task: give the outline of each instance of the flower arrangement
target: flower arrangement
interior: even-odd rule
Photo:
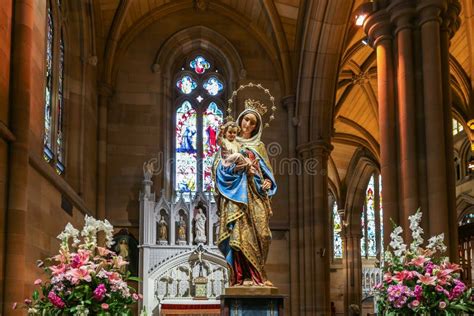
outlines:
[[[440,234],[429,239],[425,248],[421,247],[423,243],[423,230],[420,226],[422,214],[419,210],[409,218],[413,241],[408,248],[400,234],[404,231],[400,226],[396,227],[391,234],[390,250],[386,251],[382,269],[384,273],[383,281],[374,288],[377,299],[377,306],[379,311],[384,311],[385,315],[429,314],[454,315],[461,313],[474,312],[474,304],[470,289],[459,279],[461,269],[459,265],[449,262],[449,258],[441,256],[446,250],[444,243],[444,235]]]
[[[139,281],[138,279],[130,277],[123,267],[128,264],[123,258],[107,248],[98,246],[97,241],[97,234],[101,231],[105,232],[106,247],[111,247],[113,243],[113,226],[106,220],[102,221],[86,216],[84,226],[81,232],[68,223],[64,230],[57,238],[61,240],[59,254],[42,261],[38,261],[38,266],[43,268],[48,276],[47,280],[38,279],[33,283],[41,288],[34,291],[31,298],[24,301],[24,305],[29,315],[131,315],[130,305],[141,299],[141,295],[137,294],[133,288],[127,285],[127,280]]]

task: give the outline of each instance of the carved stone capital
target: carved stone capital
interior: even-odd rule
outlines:
[[[419,17],[418,24],[421,26],[428,22],[435,21],[441,24],[442,20],[442,14],[447,8],[447,4],[446,0],[425,0],[419,2],[416,9],[418,13]]]
[[[391,21],[392,21],[396,28],[394,33],[396,34],[400,31],[407,28],[413,28],[414,26],[413,22],[416,15],[416,7],[414,1],[410,0],[394,0],[386,9],[390,16]]]
[[[294,109],[296,102],[296,96],[294,95],[287,95],[289,96],[282,97],[280,101],[283,108],[289,112],[293,110],[291,109]]]
[[[323,140],[316,140],[318,141],[313,141],[297,146],[296,150],[302,159],[316,158],[319,159],[325,159],[327,160],[333,148],[329,141]]]
[[[386,40],[392,40],[392,27],[389,15],[384,8],[368,16],[364,24],[364,30],[369,38],[369,43],[374,46],[377,46],[381,41]]]

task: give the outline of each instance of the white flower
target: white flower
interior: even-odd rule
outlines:
[[[423,229],[420,227],[420,223],[422,218],[422,212],[418,209],[416,213],[410,216],[409,217],[410,225],[410,229],[412,232],[412,236],[413,240],[410,246],[410,250],[414,252],[416,252],[420,246],[423,242],[424,241],[422,237],[423,233]]]
[[[444,233],[441,233],[441,234],[431,237],[428,241],[428,243],[427,248],[431,250],[437,251],[444,252],[448,249],[447,248],[444,244]]]
[[[67,250],[68,248],[68,242],[70,238],[73,238],[73,246],[78,246],[76,245],[80,243],[80,240],[78,239],[79,233],[79,231],[73,227],[72,223],[68,223],[65,228],[63,232],[62,232],[56,237],[62,242],[61,244],[61,248]]]
[[[394,254],[398,257],[403,255],[406,251],[407,247],[403,239],[400,235],[403,231],[403,229],[399,226],[393,230],[393,231],[390,236],[391,238],[390,246],[393,250]]]

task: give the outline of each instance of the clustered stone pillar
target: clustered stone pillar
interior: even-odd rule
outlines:
[[[350,225],[344,228],[342,232],[342,237],[344,248],[343,260],[346,277],[344,305],[346,312],[351,304],[359,305],[362,297],[362,269],[361,246],[361,230],[360,221],[358,221],[358,225]]]
[[[376,11],[369,15],[364,24],[364,28],[377,53],[380,140],[381,146],[381,169],[383,184],[384,227],[390,228],[390,218],[404,226],[406,239],[410,234],[408,227],[408,216],[421,207],[424,214],[423,227],[427,236],[444,233],[450,256],[453,260],[457,260],[457,232],[454,189],[454,176],[452,134],[452,118],[449,79],[449,36],[452,36],[459,26],[458,16],[460,8],[458,0],[394,0],[389,2],[375,2]],[[389,240],[390,230],[386,228],[384,239],[386,245]]]
[[[28,200],[27,196],[29,163],[28,159],[30,107],[31,103],[31,69],[34,20],[34,0],[15,1],[14,6],[13,32],[14,36],[12,44],[12,66],[10,109],[10,128],[16,138],[9,146],[9,166],[8,205],[6,217],[6,252],[4,293],[3,302],[3,314],[8,315],[15,314],[22,315],[22,310],[12,311],[11,309],[13,302],[22,302],[25,297],[24,292],[26,280],[25,256],[26,248],[26,216]]]
[[[107,116],[108,106],[112,93],[112,88],[106,84],[102,84],[99,89],[98,124],[98,162],[97,160],[98,168],[98,181],[97,204],[97,217],[102,220],[106,218],[106,176],[107,140]]]
[[[296,147],[302,166],[301,175],[298,179],[298,227],[297,231],[298,239],[299,279],[291,282],[298,282],[299,286],[299,315],[328,315],[330,311],[330,301],[329,296],[330,286],[329,282],[330,268],[330,248],[328,229],[330,225],[328,203],[328,178],[327,174],[328,158],[332,147],[329,142],[321,141],[316,141]]]

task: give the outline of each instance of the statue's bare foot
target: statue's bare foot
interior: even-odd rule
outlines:
[[[271,287],[273,287],[274,286],[272,282],[268,280],[267,279],[264,283],[264,286]]]

